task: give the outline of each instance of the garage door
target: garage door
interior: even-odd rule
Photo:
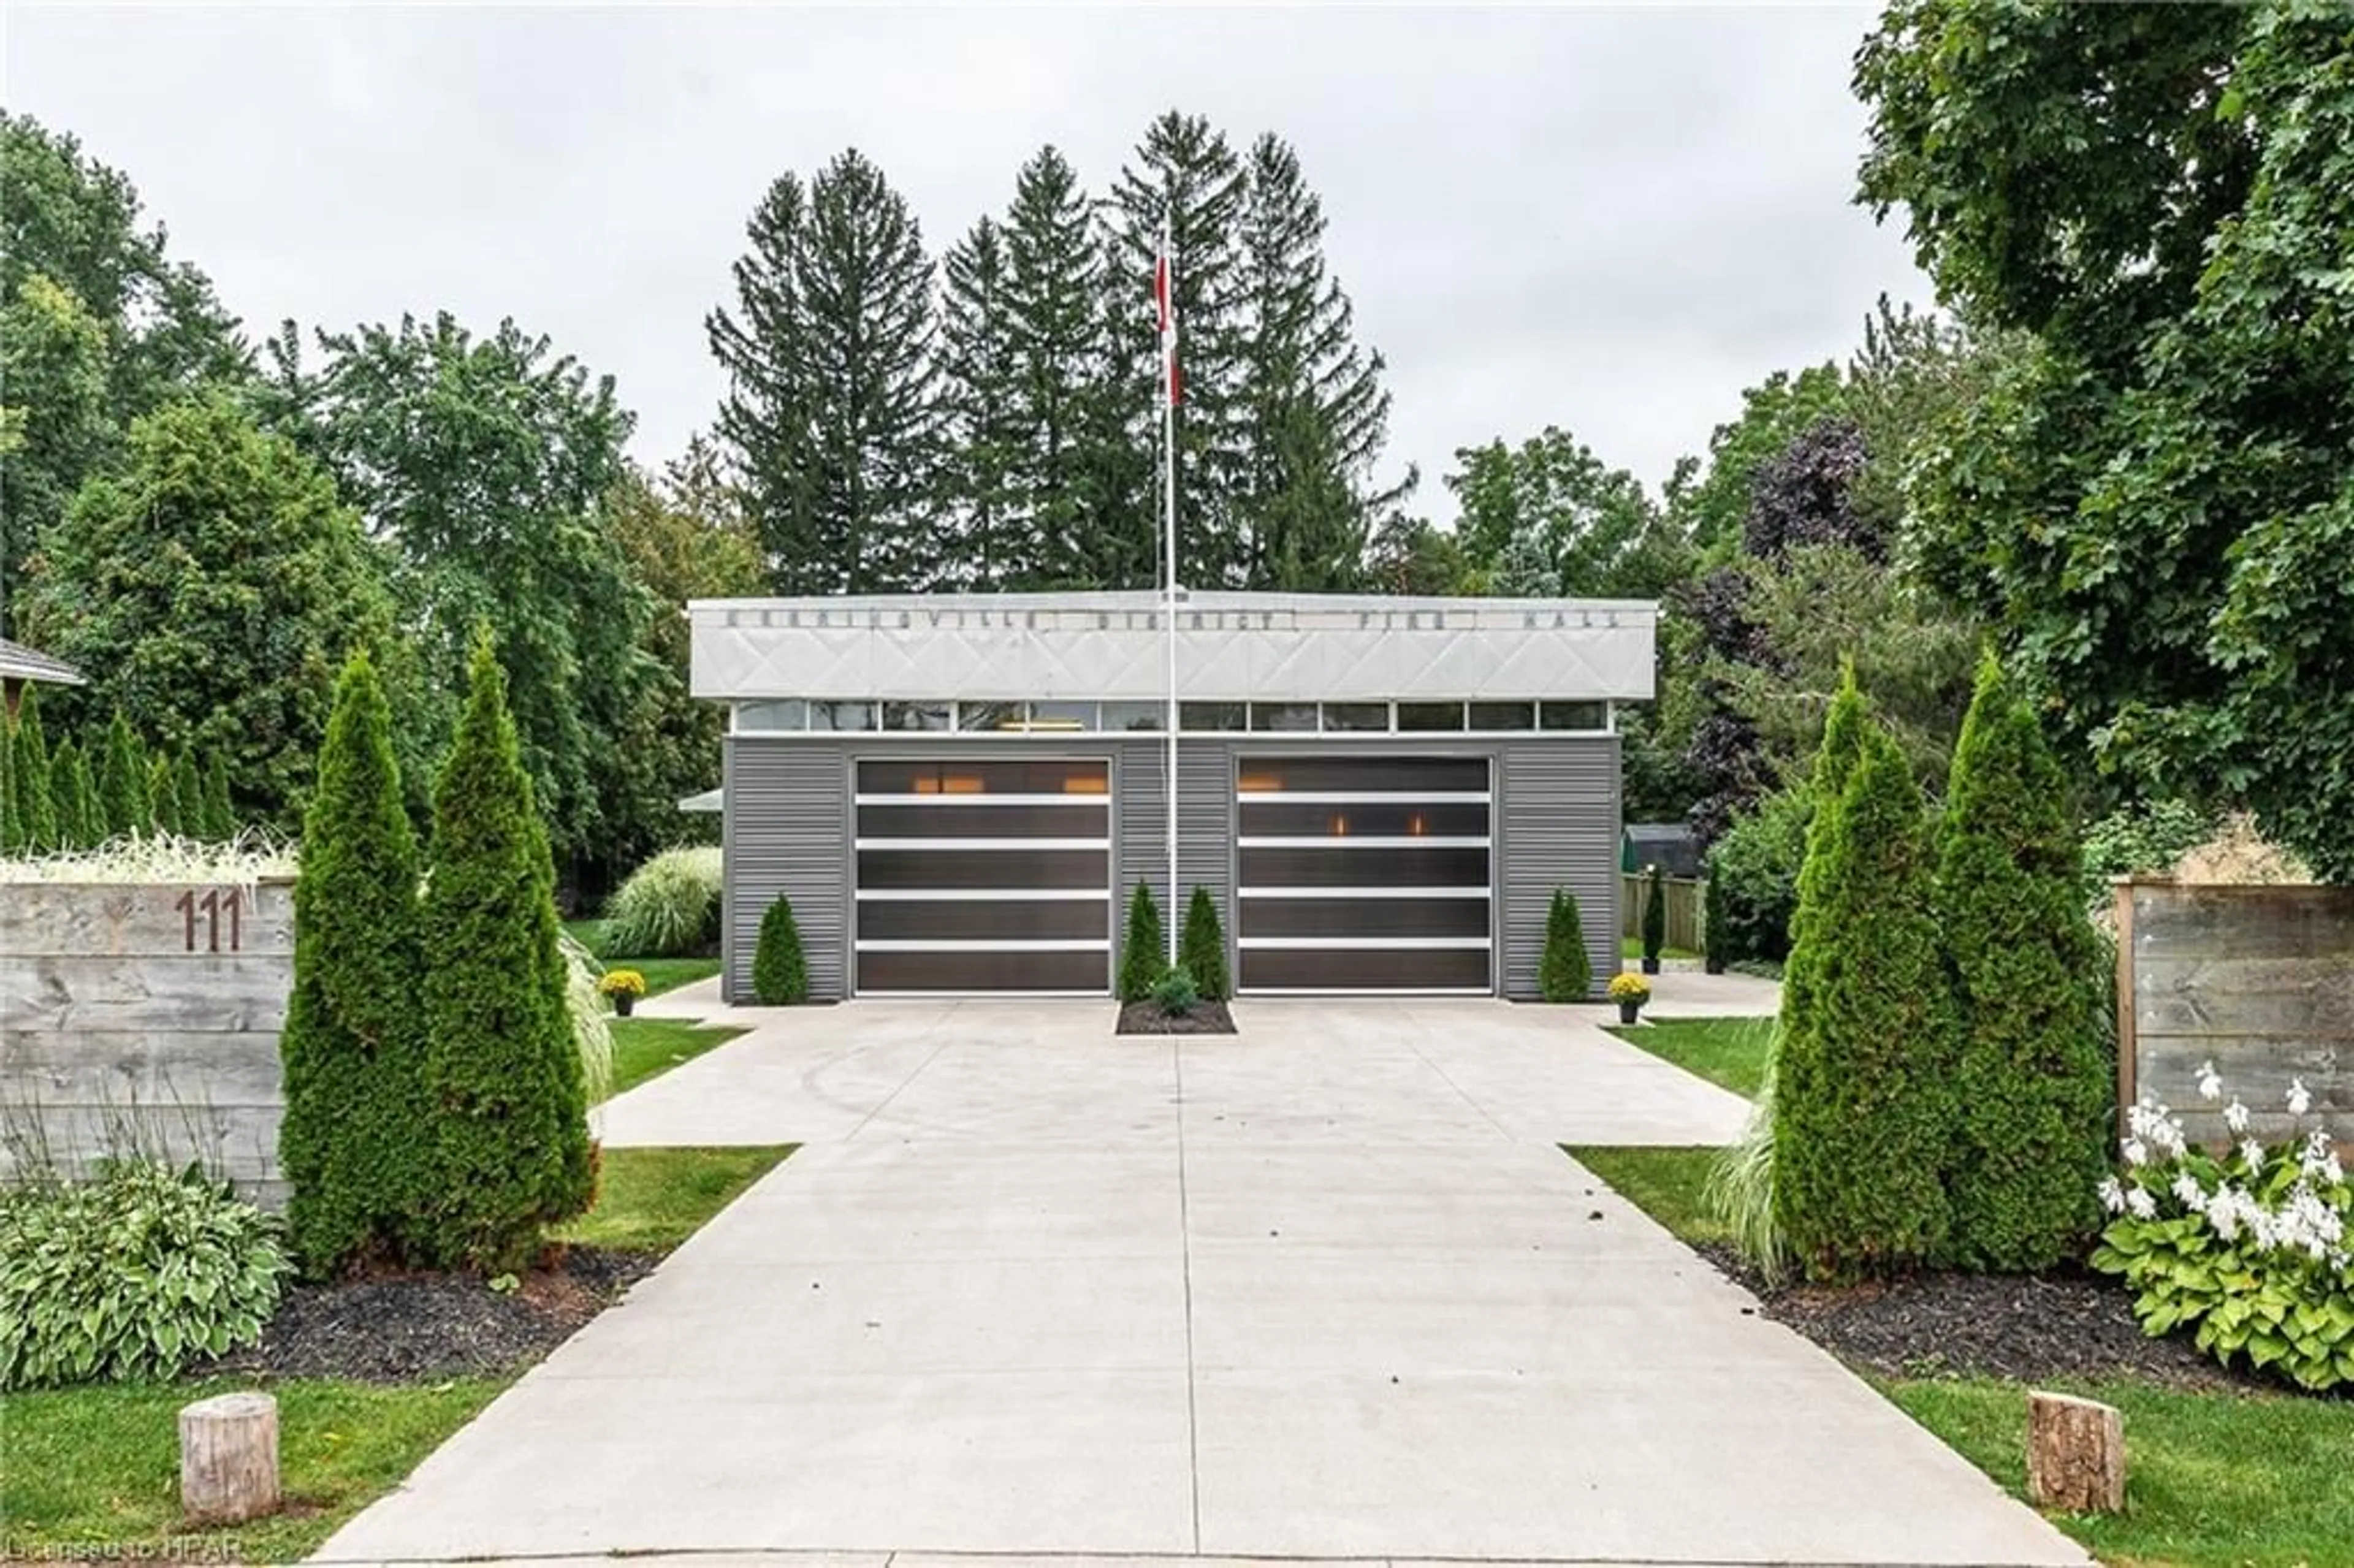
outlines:
[[[1246,758],[1238,768],[1236,801],[1238,988],[1250,991],[1397,991],[1485,992],[1491,991],[1491,793],[1485,758],[1327,757]]]
[[[1104,761],[867,761],[855,764],[855,986],[860,992],[1108,992],[1111,946],[1110,810],[1108,767]]]

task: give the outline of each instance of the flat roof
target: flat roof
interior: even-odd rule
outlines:
[[[61,660],[15,641],[0,639],[0,679],[14,681],[34,681],[68,685],[84,685],[87,680],[80,671]]]
[[[1158,592],[864,596],[691,601],[692,694],[709,700],[1153,700],[1168,694],[1168,644]],[[1180,596],[1176,623],[1177,694],[1187,701],[1251,701],[1451,698],[1649,701],[1654,694],[1654,601],[1201,592]]]

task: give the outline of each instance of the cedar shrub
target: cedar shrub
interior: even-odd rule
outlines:
[[[23,837],[13,756],[13,723],[4,713],[0,713],[0,854],[14,854],[23,847]]]
[[[10,742],[12,772],[16,794],[18,832],[22,847],[37,853],[61,847],[49,758],[39,716],[38,686],[27,683],[23,691]]]
[[[148,791],[154,831],[160,835],[183,833],[183,814],[171,758],[162,751],[150,754],[147,766]]]
[[[1717,873],[1712,856],[1704,868],[1705,880],[1702,897],[1702,939],[1705,973],[1723,974],[1730,962],[1726,950],[1726,915],[1724,907],[1723,879]]]
[[[2041,1271],[2076,1255],[2100,1221],[2094,1188],[2108,1168],[2107,1138],[2115,1065],[2099,1017],[2105,993],[2101,948],[2081,896],[2081,844],[2069,806],[2070,781],[2049,748],[2032,707],[2014,695],[1991,653],[1983,662],[1953,760],[1942,827],[1936,895],[1938,924],[1946,943],[1960,1041],[1956,1082],[1959,1139],[1951,1151],[1952,1260],[1973,1269]]]
[[[202,784],[202,831],[205,837],[214,842],[228,842],[238,837],[238,824],[230,796],[227,759],[223,752],[216,747],[208,756]]]
[[[59,847],[75,850],[92,848],[103,839],[102,832],[95,831],[90,779],[86,761],[70,736],[61,741],[50,760],[52,807]]]
[[[110,720],[98,782],[101,806],[109,837],[150,832],[155,825],[148,790],[144,753],[124,714],[118,708]]]
[[[467,699],[433,794],[434,827],[421,924],[432,966],[426,988],[426,1086],[436,1125],[435,1171],[423,1246],[438,1262],[495,1272],[526,1266],[542,1244],[544,1227],[583,1212],[593,1198],[595,1176],[581,1065],[569,1019],[549,842],[522,761],[504,679],[486,634],[478,637],[470,664]]]
[[[757,939],[752,973],[753,996],[759,1004],[774,1006],[797,1004],[808,1001],[809,982],[803,946],[788,896],[780,893],[764,913]]]
[[[1227,1000],[1231,994],[1225,936],[1214,899],[1206,886],[1194,886],[1180,930],[1180,966],[1189,974],[1200,1000],[1215,1001]]]
[[[1841,793],[1817,805],[1776,1054],[1774,1208],[1790,1249],[1813,1279],[1847,1280],[1900,1270],[1940,1255],[1949,1226],[1943,1178],[1952,1140],[1954,1041],[1935,905],[1934,850],[1917,783],[1895,741],[1871,726]]]
[[[202,780],[191,754],[184,749],[173,758],[171,765],[173,794],[179,810],[178,832],[185,837],[206,840],[211,836],[206,829]]]
[[[1575,896],[1564,888],[1556,888],[1549,908],[1545,939],[1539,969],[1539,991],[1547,1002],[1575,1002],[1587,1000],[1592,989],[1592,962],[1585,945],[1580,915]]]
[[[342,674],[320,755],[294,893],[295,940],[292,988],[281,1043],[285,1109],[279,1138],[279,1163],[290,1185],[288,1233],[300,1265],[313,1277],[404,1255],[403,1237],[429,1187],[434,1129],[422,1096],[422,1033],[418,1010],[428,984],[418,930],[418,854],[391,742],[390,712],[376,672],[363,656],[351,661]]]
[[[1667,915],[1665,877],[1661,868],[1655,863],[1648,868],[1644,882],[1645,901],[1640,924],[1642,952],[1646,959],[1657,964],[1666,945]]]
[[[1148,884],[1140,880],[1131,897],[1122,945],[1118,995],[1122,1003],[1146,1000],[1168,967],[1165,950],[1165,934],[1160,912]]]

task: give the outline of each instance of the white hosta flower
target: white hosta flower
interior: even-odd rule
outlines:
[[[2251,1138],[2243,1140],[2239,1147],[2241,1154],[2252,1176],[2260,1174],[2264,1167],[2265,1159],[2264,1148],[2254,1139]]]
[[[2223,1115],[2228,1128],[2235,1136],[2245,1136],[2250,1125],[2251,1114],[2243,1103],[2235,1097],[2225,1108]]]
[[[2125,1190],[2117,1178],[2114,1174],[2104,1177],[2097,1190],[2104,1208],[2112,1214],[2123,1213],[2126,1207]]]
[[[2123,1145],[2121,1151],[2127,1165],[2137,1167],[2146,1165],[2148,1161],[2148,1150],[2140,1138],[2128,1138]]]
[[[2303,1116],[2309,1110],[2311,1103],[2311,1095],[2300,1077],[2294,1077],[2285,1097],[2288,1110],[2294,1116]]]
[[[2207,1194],[2197,1178],[2186,1171],[2178,1173],[2171,1187],[2172,1195],[2187,1209],[2196,1211],[2203,1207],[2207,1201]]]
[[[2202,1099],[2212,1101],[2220,1097],[2221,1090],[2221,1080],[2211,1058],[2200,1065],[2197,1076],[2197,1089]]]
[[[2127,1211],[2137,1219],[2147,1220],[2155,1219],[2157,1212],[2156,1202],[2149,1192],[2136,1186],[2126,1192],[2125,1199]]]

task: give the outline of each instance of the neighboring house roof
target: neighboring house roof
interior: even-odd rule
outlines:
[[[1670,877],[1695,877],[1702,874],[1704,863],[1697,837],[1688,824],[1679,823],[1628,823],[1622,829],[1623,843],[1622,868],[1629,874],[1638,873],[1649,865],[1658,863]]]
[[[675,804],[675,810],[686,813],[721,813],[724,809],[724,792],[722,789],[715,789],[681,799]]]
[[[72,666],[50,655],[16,642],[0,638],[0,678],[10,682],[29,681],[65,685],[86,685],[86,677]]]
[[[691,601],[694,694],[711,699],[912,700],[1158,699],[1168,694],[1170,648],[1156,592],[849,597]],[[1655,603],[1648,601],[1426,598],[1207,592],[1182,595],[1176,614],[1177,684],[1181,697],[1208,700],[1550,699],[1647,701],[1653,695]]]

